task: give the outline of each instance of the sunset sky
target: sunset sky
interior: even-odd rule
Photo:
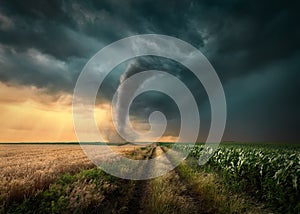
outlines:
[[[77,78],[87,61],[102,48],[111,43],[128,36],[152,33],[173,36],[190,43],[200,50],[208,59],[214,67],[223,85],[227,103],[227,123],[223,140],[246,141],[266,141],[299,142],[300,108],[299,94],[300,88],[300,52],[299,3],[295,1],[284,2],[278,1],[162,1],[136,0],[122,1],[111,0],[97,1],[11,1],[0,2],[0,142],[39,142],[78,141],[73,129],[72,108],[72,97]],[[199,130],[199,141],[206,140],[210,119],[210,112],[207,96],[202,86],[187,69],[170,60],[149,56],[126,61],[115,68],[107,78],[98,95],[95,110],[97,120],[107,141],[115,141],[116,135],[110,115],[112,98],[125,72],[125,78],[147,69],[157,69],[164,70],[176,76],[186,84],[195,96],[201,115],[201,130]],[[148,129],[147,118],[155,110],[161,110],[166,116],[169,122],[162,141],[174,141],[178,135],[180,123],[180,116],[174,103],[166,96],[154,93],[148,93],[137,98],[130,109],[132,125],[142,132]]]

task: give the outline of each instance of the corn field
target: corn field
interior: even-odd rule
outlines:
[[[289,212],[296,213],[300,211],[300,152],[299,148],[281,147],[271,146],[273,147],[254,145],[224,145],[219,148],[204,167],[208,170],[215,170],[219,172],[226,182],[229,188],[237,188],[242,189],[259,199],[265,201],[273,206],[278,207],[279,212]],[[204,145],[196,145],[191,152],[192,156],[198,159],[202,153],[211,153],[210,149],[204,150]],[[182,146],[182,149],[189,149],[189,146]]]

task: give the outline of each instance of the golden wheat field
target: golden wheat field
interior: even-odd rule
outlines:
[[[73,174],[82,170],[96,167],[87,157],[79,145],[23,145],[17,144],[19,145],[0,145],[0,199],[3,204],[8,202],[21,200],[24,198],[28,198],[36,193],[45,189],[60,176],[66,173],[70,173]],[[124,147],[115,147],[114,150],[120,153],[125,153],[133,149],[129,146]],[[99,157],[99,159],[106,157]]]

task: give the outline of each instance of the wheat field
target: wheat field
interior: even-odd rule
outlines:
[[[12,201],[20,201],[48,188],[50,184],[54,182],[60,176],[66,173],[74,174],[84,169],[89,169],[95,167],[95,166],[87,157],[79,145],[23,145],[17,144],[19,145],[0,145],[0,200],[3,205]],[[113,149],[118,152],[124,154],[132,149],[128,146],[124,147],[125,146],[119,147],[115,146]],[[99,156],[99,159],[106,158],[103,156]]]

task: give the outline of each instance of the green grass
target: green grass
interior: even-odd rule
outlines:
[[[134,184],[130,181],[117,178],[108,174],[97,168],[89,170],[84,170],[75,175],[65,174],[53,184],[52,184],[48,190],[38,193],[33,197],[26,199],[21,203],[16,203],[11,205],[6,209],[5,213],[99,213],[100,209],[102,213],[112,213],[116,212],[121,213],[127,210],[126,206],[132,193]],[[113,200],[117,198],[119,200]]]
[[[263,206],[263,204],[258,203],[252,198],[245,194],[241,192],[236,193],[230,190],[232,189],[225,187],[223,181],[216,173],[210,173],[200,169],[197,165],[197,161],[189,157],[184,163],[178,166],[178,169],[182,178],[188,183],[192,186],[193,191],[197,192],[201,196],[203,209],[204,210],[209,213],[221,213],[225,214],[232,213],[253,213],[257,214],[262,213],[270,213],[270,211]]]

